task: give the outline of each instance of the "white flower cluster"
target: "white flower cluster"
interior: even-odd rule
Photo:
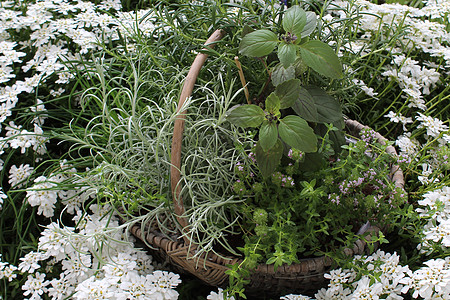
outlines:
[[[406,293],[410,292],[413,298],[432,299],[450,299],[450,259],[433,259],[423,263],[427,265],[414,272],[411,271],[408,266],[403,266],[399,264],[399,257],[396,253],[390,254],[380,250],[369,256],[356,256],[353,261],[354,265],[353,269],[337,269],[324,276],[330,280],[328,288],[319,290],[314,299],[321,300],[337,299],[344,300],[371,299],[383,299],[400,300],[406,298]],[[299,295],[289,295],[279,298],[283,300],[306,299],[311,299],[310,297]]]
[[[423,199],[418,202],[422,207],[416,209],[420,216],[430,220],[424,228],[423,235],[424,235],[422,244],[419,245],[420,250],[425,253],[429,253],[433,244],[437,244],[443,247],[450,247],[450,187],[444,186],[442,188],[428,192],[423,195]]]
[[[55,89],[50,91],[51,95],[57,96],[64,92],[67,84],[74,76],[63,62],[68,60],[73,61],[90,51],[99,49],[99,42],[102,38],[113,40],[119,39],[119,31],[122,37],[127,37],[137,32],[146,35],[152,34],[155,27],[154,23],[155,17],[150,11],[144,10],[133,13],[117,13],[115,18],[107,11],[114,10],[119,10],[121,6],[121,0],[106,0],[97,5],[90,1],[44,0],[39,0],[32,4],[27,4],[25,11],[15,10],[14,3],[10,2],[1,3],[0,13],[0,85],[0,123],[4,123],[10,117],[19,100],[20,94],[31,94],[35,92],[38,85],[53,80],[52,75],[56,74],[58,78],[53,82]],[[36,104],[28,108],[37,115],[32,121],[33,130],[25,129],[11,121],[7,127],[5,137],[0,137],[0,155],[7,148],[20,149],[21,153],[25,153],[26,149],[32,147],[34,151],[41,155],[46,152],[45,144],[47,141],[43,136],[42,126],[47,116],[45,107],[41,99],[36,99]],[[8,30],[28,33],[30,37],[28,41],[19,42],[13,41],[14,35],[9,35]],[[21,78],[16,80],[15,70],[21,68],[23,72]],[[32,58],[25,61],[26,53],[35,54]],[[72,48],[77,48],[74,55]]]
[[[34,179],[34,184],[30,187],[26,189],[26,198],[29,204],[33,207],[38,207],[37,214],[50,218],[54,215],[55,205],[59,199],[65,207],[65,211],[70,214],[81,213],[81,205],[88,199],[95,196],[95,192],[85,183],[82,177],[76,176],[77,170],[66,163],[66,161],[60,161],[60,171],[49,177],[41,176]],[[26,165],[21,165],[22,169],[11,168],[10,182],[14,183],[18,181],[18,177],[23,180],[22,178],[31,174],[32,168]],[[69,181],[71,182],[71,189],[63,189],[61,184]]]
[[[54,222],[47,226],[39,239],[38,250],[29,253],[22,258],[18,268],[9,265],[1,266],[5,277],[12,278],[17,269],[23,273],[29,273],[27,280],[22,287],[24,296],[34,299],[41,299],[42,295],[46,294],[52,299],[65,299],[69,297],[82,300],[97,299],[121,300],[132,299],[154,299],[169,300],[178,298],[178,293],[174,288],[181,282],[178,275],[164,271],[155,271],[152,262],[152,258],[144,252],[134,249],[131,242],[132,238],[126,234],[126,228],[120,227],[117,218],[107,214],[108,207],[100,207],[92,205],[93,213],[87,215],[80,212],[73,218],[78,224],[77,228],[63,226]],[[57,264],[62,270],[57,278],[46,278],[46,273],[50,275]]]
[[[8,281],[12,281],[13,279],[17,277],[17,275],[15,272],[17,269],[17,267],[13,265],[1,261],[1,257],[2,255],[0,253],[0,279],[6,278]]]

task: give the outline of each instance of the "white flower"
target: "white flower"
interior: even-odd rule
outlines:
[[[403,125],[403,130],[406,131],[406,125],[413,122],[412,118],[406,117],[405,117],[400,113],[395,113],[392,111],[390,111],[387,115],[383,116],[389,118],[391,122],[404,124]]]
[[[414,272],[412,276],[413,282],[413,297],[416,298],[419,296],[425,299],[430,299],[439,296],[443,299],[450,299],[450,281],[449,258],[446,258],[446,260],[442,259],[432,259],[424,263],[426,266]]]
[[[160,300],[170,300],[174,299],[174,300],[178,298],[178,292],[174,289],[180,282],[181,284],[180,276],[171,272],[161,271],[158,270],[153,272],[153,273],[146,276],[147,280],[152,287],[154,294],[155,299]]]
[[[152,299],[152,294],[153,292],[151,286],[147,283],[147,279],[143,276],[138,275],[136,272],[131,272],[123,277],[119,286],[119,293],[121,294],[120,299],[136,299],[141,300]]]
[[[2,188],[0,186],[0,210],[1,210],[3,205],[4,199],[7,199],[7,195],[3,192]]]
[[[44,260],[48,258],[47,254],[40,252],[35,252],[33,251],[28,253],[22,258],[19,259],[23,262],[21,262],[18,267],[21,272],[35,273],[34,272],[35,270],[40,268],[39,261]]]
[[[23,286],[22,285],[22,290],[24,290],[23,296],[27,296],[31,297],[28,299],[41,299],[40,295],[44,295],[42,294],[48,291],[47,290],[46,286],[50,283],[48,281],[44,281],[45,275],[38,272],[36,272],[33,277],[32,275],[28,275],[27,280]]]
[[[207,300],[233,300],[236,299],[232,296],[225,299],[225,294],[223,293],[223,289],[219,288],[218,287],[218,292],[211,291],[209,295],[207,296]]]
[[[0,279],[5,278],[9,279],[8,280],[8,281],[12,281],[13,279],[17,277],[17,275],[18,274],[14,273],[17,269],[18,268],[13,265],[9,264],[5,262],[1,262],[0,260]]]
[[[80,284],[76,288],[76,292],[73,296],[74,299],[79,300],[98,300],[103,299],[112,300],[116,299],[115,294],[116,290],[115,286],[110,285],[106,280],[99,280],[94,276],[85,280]]]
[[[44,121],[48,116],[45,112],[47,111],[43,103],[40,99],[37,99],[37,103],[35,106],[31,106],[30,109],[32,112],[37,113],[38,113],[36,117],[33,120],[33,122],[40,126],[42,126],[44,122]]]
[[[68,299],[69,295],[70,295],[74,292],[75,288],[74,283],[70,281],[66,278],[64,273],[61,273],[59,279],[55,278],[50,281],[51,287],[48,288],[48,295],[53,298],[51,299],[54,300],[59,300]]]
[[[419,147],[420,146],[418,142],[414,139],[411,138],[411,133],[406,133],[403,135],[399,136],[395,142],[395,144],[399,147],[401,152],[406,154],[406,155],[411,157],[416,155]]]
[[[383,290],[383,287],[381,283],[376,282],[372,285],[370,284],[371,280],[368,276],[364,276],[357,282],[353,284],[357,286],[350,298],[353,299],[378,299],[381,294]]]
[[[68,258],[66,256],[71,254],[70,248],[66,249],[66,245],[68,242],[67,236],[74,234],[74,228],[67,227],[61,228],[58,223],[53,222],[47,226],[45,230],[41,233],[41,237],[39,239],[38,247],[39,251],[46,252],[48,256],[54,257],[58,261]]]
[[[417,120],[422,121],[418,128],[425,128],[427,131],[427,135],[436,138],[440,135],[441,132],[446,132],[450,128],[446,125],[440,120],[439,119],[424,115],[425,114],[418,113]]]
[[[291,294],[287,295],[286,295],[282,297],[280,297],[280,300],[310,300],[311,298],[307,296]]]
[[[30,188],[27,189],[26,197],[28,202],[32,206],[38,206],[38,214],[42,214],[47,217],[52,217],[54,212],[55,204],[57,201],[57,191],[55,190],[56,184],[47,180],[47,178],[43,176],[40,176],[34,180],[35,184]]]
[[[62,268],[67,279],[68,280],[75,283],[78,283],[90,277],[93,273],[90,268],[92,264],[92,259],[90,254],[79,254],[77,255],[71,255],[71,257],[62,261]]]
[[[18,167],[15,165],[11,166],[9,173],[9,184],[13,187],[18,188],[24,185],[25,184],[25,180],[31,175],[34,169],[34,168],[27,164],[22,164]]]
[[[420,176],[418,176],[418,180],[424,185],[428,185],[435,182],[439,182],[439,179],[437,178],[429,177],[433,174],[433,170],[432,168],[429,164],[423,163],[422,166],[422,175]]]

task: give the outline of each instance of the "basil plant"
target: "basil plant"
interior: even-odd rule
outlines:
[[[317,23],[315,14],[311,12],[307,13],[298,6],[293,6],[284,13],[282,25],[285,32],[280,38],[272,31],[264,29],[254,31],[245,35],[240,43],[240,53],[248,56],[257,57],[265,56],[277,49],[277,53],[280,64],[275,67],[272,73],[272,82],[276,88],[265,100],[264,109],[257,105],[251,104],[242,105],[233,107],[227,114],[227,119],[236,126],[259,128],[259,139],[256,145],[255,154],[258,167],[264,177],[270,176],[280,164],[285,144],[289,147],[308,153],[316,152],[318,147],[318,139],[316,133],[310,124],[319,124],[332,123],[341,128],[343,118],[339,102],[322,90],[316,87],[303,87],[300,80],[295,78],[295,63],[299,60],[320,74],[330,78],[337,79],[342,77],[342,66],[333,49],[323,42],[315,40],[309,40],[308,36],[313,32]],[[291,113],[283,113],[283,118],[281,112],[288,109]]]

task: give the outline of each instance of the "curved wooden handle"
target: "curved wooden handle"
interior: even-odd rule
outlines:
[[[178,115],[175,121],[171,149],[171,166],[170,170],[171,178],[171,188],[175,214],[180,225],[181,225],[185,231],[188,225],[188,221],[184,215],[185,211],[184,205],[181,196],[180,170],[181,166],[181,150],[184,127],[186,115],[186,111],[180,111],[187,98],[191,96],[195,82],[202,67],[208,56],[208,54],[202,53],[198,53],[192,65],[184,82],[181,94],[179,100],[177,110]],[[221,40],[225,33],[223,30],[216,30],[207,40],[204,45],[207,47],[212,48],[217,41]],[[190,239],[186,236],[183,237],[186,244],[190,244]]]

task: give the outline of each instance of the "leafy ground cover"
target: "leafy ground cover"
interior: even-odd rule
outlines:
[[[288,294],[281,299],[448,299],[450,295],[450,262],[448,257],[450,242],[450,135],[449,130],[450,2],[442,0],[420,2],[376,3],[365,1],[147,1],[143,2],[42,0],[38,1],[1,1],[0,6],[0,147],[2,183],[0,197],[0,295],[6,299],[224,299],[226,291],[203,285],[191,277],[177,275],[167,266],[151,257],[143,245],[126,231],[132,223],[155,224],[169,237],[177,232],[176,223],[170,204],[169,166],[171,138],[180,88],[191,63],[208,36],[219,27],[226,31],[225,39],[217,44],[201,73],[192,97],[187,101],[188,115],[184,142],[186,171],[184,191],[192,202],[188,209],[194,234],[202,237],[200,247],[206,251],[214,251],[213,244],[231,249],[226,237],[233,234],[242,198],[230,196],[238,178],[229,168],[239,162],[238,150],[253,146],[253,133],[230,125],[225,120],[227,111],[238,101],[245,102],[234,59],[238,54],[242,33],[248,29],[275,29],[282,11],[296,4],[317,15],[317,26],[310,38],[330,45],[342,63],[343,75],[327,81],[314,72],[305,73],[303,81],[321,86],[341,104],[343,114],[370,126],[390,140],[397,149],[406,180],[407,201],[390,221],[393,230],[381,240],[380,250],[371,255],[359,256],[350,261],[343,261],[325,276],[330,280],[328,287],[306,296]],[[262,60],[240,56],[244,70],[261,70],[246,73],[250,95],[257,95],[268,79]],[[238,147],[230,147],[236,139],[242,142]],[[199,169],[199,159],[209,161]]]

